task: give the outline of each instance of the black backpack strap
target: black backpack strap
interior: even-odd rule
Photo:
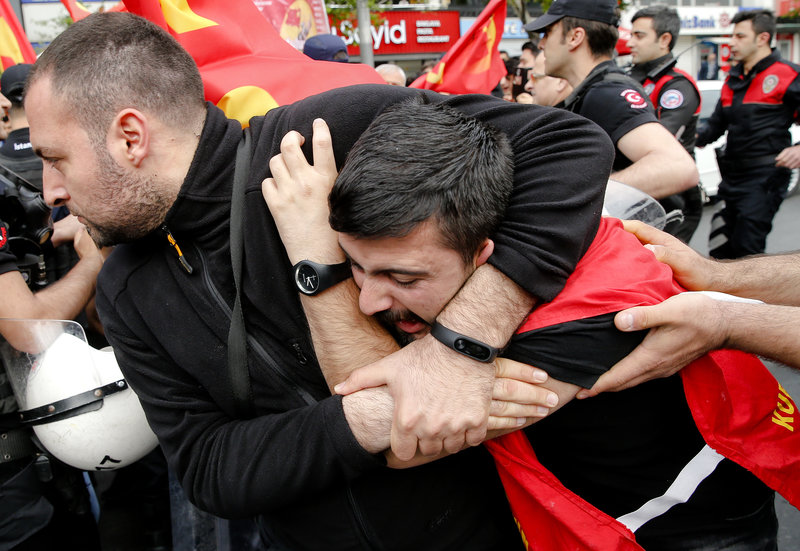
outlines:
[[[245,189],[249,172],[249,166],[252,155],[250,131],[248,127],[244,132],[244,136],[238,147],[235,165],[231,203],[230,230],[230,245],[233,276],[236,294],[228,337],[228,369],[235,407],[237,415],[247,418],[254,416],[254,408],[247,359],[246,327],[241,303],[243,258],[243,217]]]

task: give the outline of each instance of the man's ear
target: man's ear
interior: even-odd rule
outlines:
[[[126,164],[138,168],[149,153],[149,127],[147,117],[141,112],[135,109],[128,108],[119,112],[113,121],[109,135],[109,148],[117,162],[122,165]]]
[[[586,32],[584,28],[580,27],[575,27],[569,31],[566,37],[566,41],[571,51],[572,50],[577,49],[586,39]]]
[[[770,46],[771,44],[771,37],[770,33],[766,32],[763,32],[758,34],[757,38],[757,42],[759,46],[763,45]]]
[[[476,268],[486,263],[493,252],[494,248],[494,244],[492,240],[487,238],[481,246],[478,251],[476,258],[475,264]]]
[[[672,34],[668,32],[664,32],[657,38],[659,47],[665,49],[669,50],[669,44],[672,39]]]

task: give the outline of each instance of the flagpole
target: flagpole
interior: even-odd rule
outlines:
[[[360,57],[360,62],[374,68],[374,60],[371,33],[371,20],[367,0],[357,0],[357,12],[359,37]]]

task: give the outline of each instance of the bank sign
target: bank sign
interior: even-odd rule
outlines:
[[[435,53],[445,52],[459,39],[459,11],[393,11],[372,13],[378,18],[379,24],[370,26],[373,50],[376,55]],[[359,40],[356,20],[345,20],[336,24],[331,20],[331,32],[342,37],[348,46],[348,52],[352,57],[360,54]]]
[[[720,35],[731,34],[733,30],[732,18],[738,10],[736,7],[679,7],[678,11],[681,22],[681,35]]]

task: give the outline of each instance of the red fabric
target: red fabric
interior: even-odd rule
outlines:
[[[125,0],[125,5],[130,12],[140,15],[159,25],[172,34],[192,56],[198,65],[205,85],[206,99],[221,107],[228,117],[238,119],[245,127],[252,116],[262,115],[271,108],[296,101],[308,96],[342,86],[364,83],[384,84],[383,80],[372,68],[365,65],[315,61],[305,56],[284,41],[251,0],[188,0],[187,4],[152,0]]]
[[[795,402],[761,362],[752,355],[732,350],[719,350],[704,356],[683,369],[681,373],[685,394],[696,424],[706,443],[719,453],[752,472],[771,488],[778,492],[794,506],[800,509],[800,420]]]
[[[429,73],[422,75],[413,82],[410,87],[430,90],[452,94],[480,93],[487,94],[491,92],[506,73],[506,67],[499,55],[498,46],[503,33],[506,11],[506,0],[492,0],[481,13],[467,32],[458,40]]]
[[[552,473],[540,464],[524,432],[518,431],[485,443],[493,457],[507,496],[527,549],[539,551],[561,551],[567,549],[574,551],[591,550],[618,551],[642,551],[632,532],[620,523],[585,501],[565,487]]]
[[[698,429],[709,447],[752,472],[796,507],[800,507],[800,434],[796,404],[761,362],[752,355],[736,351],[724,350],[710,353],[680,371],[687,401]],[[605,551],[641,549],[628,529],[565,488],[556,477],[539,463],[525,434],[519,431],[486,443],[494,458],[517,522],[529,548],[542,551],[557,551],[563,549]],[[643,248],[634,237],[623,230],[619,220],[604,218],[595,240],[556,299],[534,310],[520,329],[519,333],[564,322],[618,311],[636,305],[657,303],[683,290],[674,282],[670,268],[655,261],[651,252]]]
[[[540,305],[526,319],[518,331],[520,333],[569,321],[611,313],[633,306],[658,304],[666,298],[684,290],[672,279],[671,269],[666,265],[654,260],[653,253],[644,248],[634,236],[623,229],[620,220],[604,217],[593,242],[568,279],[563,290],[553,301]]]
[[[33,64],[36,60],[36,55],[22,27],[13,10],[7,0],[0,0],[0,18],[2,22],[0,25],[0,60],[3,70],[20,63],[28,63]]]

